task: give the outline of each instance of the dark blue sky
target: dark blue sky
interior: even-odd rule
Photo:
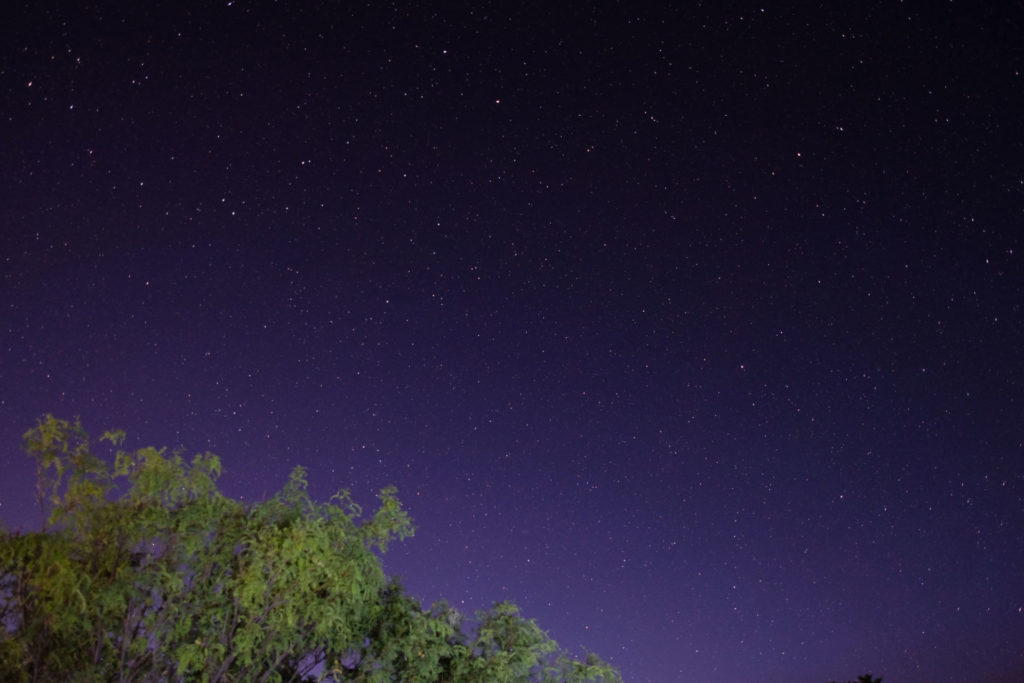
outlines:
[[[871,671],[891,683],[906,681],[1016,681],[1024,678],[1024,453],[1022,402],[1024,175],[1022,13],[957,2],[860,4],[850,12],[808,3],[779,8],[727,3],[655,9],[636,3],[329,4],[223,2],[187,9],[172,3],[6,8],[0,21],[0,260],[0,517],[8,528],[35,524],[28,458],[19,451],[21,434],[45,413],[81,418],[89,432],[125,428],[133,445],[165,445],[221,455],[226,492],[252,500],[277,491],[294,465],[305,465],[318,498],[347,487],[368,507],[376,489],[395,483],[420,530],[386,556],[384,565],[426,603],[444,597],[466,612],[510,599],[573,653],[592,649],[622,669],[626,681],[828,681]]]

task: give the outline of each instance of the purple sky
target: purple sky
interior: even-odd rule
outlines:
[[[716,3],[653,11],[644,3],[338,3],[307,11],[302,3],[122,3],[122,10],[39,3],[2,11],[0,62],[0,518],[9,529],[37,523],[21,436],[44,413],[80,418],[92,434],[123,427],[130,446],[163,445],[220,454],[225,492],[253,500],[275,492],[294,465],[305,465],[318,499],[346,487],[367,507],[377,489],[395,483],[420,530],[384,560],[425,603],[444,597],[466,612],[511,599],[572,653],[593,649],[635,682],[829,681],[870,671],[889,682],[1024,681],[1024,322],[1024,134],[1024,14],[936,3],[859,2],[855,11]]]

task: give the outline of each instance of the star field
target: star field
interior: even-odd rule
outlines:
[[[632,681],[842,681],[868,671],[888,681],[1015,681],[1024,677],[1024,447],[1022,432],[1024,141],[1020,126],[1024,72],[1020,10],[959,3],[867,3],[849,11],[811,3],[788,6],[604,3],[328,4],[222,2],[191,8],[170,4],[5,8],[0,56],[0,454],[0,518],[7,529],[39,524],[21,435],[40,415],[79,416],[91,434],[123,427],[130,447],[155,444],[219,454],[225,492],[251,500],[275,493],[295,465],[308,467],[312,493],[323,500],[342,487],[369,506],[377,489],[393,483],[418,526],[417,536],[393,547],[383,562],[424,602],[445,598],[467,613],[507,598],[574,654],[593,649]]]

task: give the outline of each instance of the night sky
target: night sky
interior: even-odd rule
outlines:
[[[593,649],[635,682],[827,681],[872,672],[887,682],[1024,680],[1024,132],[1024,8],[1018,3],[884,2],[797,4],[580,2],[408,3],[382,3],[102,3],[4,3],[0,24],[0,516],[8,529],[39,525],[21,435],[46,413],[81,419],[88,432],[125,428],[129,447],[164,445],[220,455],[225,493],[253,501],[276,493],[296,464],[307,467],[316,499],[346,487],[368,508],[380,488],[395,483],[419,530],[384,559],[425,604],[444,597],[466,613],[510,599],[576,656]]]

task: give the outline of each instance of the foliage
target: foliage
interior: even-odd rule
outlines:
[[[846,683],[882,683],[882,678],[875,678],[870,674],[865,674],[858,677],[856,681],[850,681]],[[831,683],[835,683],[834,681]]]
[[[579,662],[559,652],[556,644],[531,621],[521,618],[513,605],[504,602],[477,616],[475,628],[467,629],[460,614],[441,602],[426,610],[384,574],[379,556],[391,541],[412,535],[413,528],[392,487],[381,491],[378,510],[367,520],[345,490],[323,504],[309,498],[304,469],[296,468],[281,491],[268,501],[245,505],[222,495],[216,485],[221,463],[213,454],[196,455],[190,462],[159,449],[118,450],[111,467],[93,454],[82,426],[48,416],[25,435],[25,449],[37,464],[37,493],[43,529],[36,533],[1,532],[0,546],[0,679],[7,681],[303,681],[320,679],[355,681],[619,681],[618,673],[592,655]],[[101,438],[119,448],[124,432],[108,432]]]

